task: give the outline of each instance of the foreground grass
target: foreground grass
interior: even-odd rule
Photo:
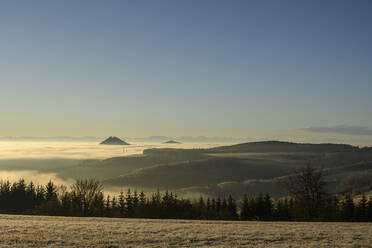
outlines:
[[[255,247],[372,247],[372,223],[307,223],[285,222],[245,222],[211,221],[162,220],[140,219],[90,218],[30,216],[13,215],[0,215],[0,247],[123,247]]]

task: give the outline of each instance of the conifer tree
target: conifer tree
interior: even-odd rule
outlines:
[[[206,214],[207,209],[203,198],[201,195],[197,204],[197,206],[199,219],[206,219],[207,217],[207,212]]]
[[[64,216],[72,215],[76,215],[76,213],[73,213],[72,210],[73,209],[72,205],[72,201],[70,193],[67,191],[65,187],[60,188],[62,189],[61,197],[60,202],[61,200],[60,209],[60,214]]]
[[[123,218],[126,214],[125,198],[123,191],[121,191],[119,195],[119,204],[118,208],[119,207],[120,214]]]
[[[219,195],[216,201],[216,206],[215,210],[216,218],[218,218],[219,220],[221,212],[222,204],[220,196]]]
[[[116,209],[118,207],[117,200],[115,196],[113,196],[111,203],[111,207],[112,209]]]
[[[230,194],[227,201],[227,210],[229,214],[229,216],[228,216],[230,220],[236,220],[238,218],[237,211],[237,207],[235,201]]]
[[[366,196],[363,194],[361,198],[358,203],[358,204],[356,208],[356,219],[359,221],[365,221],[367,219],[367,215],[368,203]]]
[[[249,202],[248,198],[246,194],[244,194],[240,209],[241,210],[240,213],[240,219],[243,220],[249,220],[251,216],[250,213],[250,209]]]
[[[36,205],[40,205],[41,203],[45,201],[45,191],[43,186],[39,185],[36,188]]]
[[[342,211],[341,209],[342,216],[342,220],[347,221],[354,221],[355,211],[355,207],[354,202],[350,194],[346,194],[342,203]]]
[[[128,188],[125,199],[126,203],[126,216],[128,217],[132,217],[133,213],[133,200],[131,192],[130,188],[129,190]]]
[[[139,195],[138,214],[137,212],[138,217],[141,217],[142,218],[147,216],[146,210],[147,208],[146,200],[146,196],[144,192],[142,190]]]
[[[11,198],[11,184],[8,180],[6,181],[1,181],[0,184],[0,210],[5,210],[6,212],[10,212],[11,208],[10,204]]]
[[[138,206],[139,202],[139,198],[138,194],[136,190],[134,190],[133,197],[132,196],[133,207],[135,210]]]
[[[367,221],[372,222],[372,195],[369,199],[368,203],[367,204]]]
[[[274,206],[270,195],[268,194],[266,194],[263,199],[263,209],[261,219],[264,220],[272,220],[272,216],[274,211]]]
[[[57,194],[56,189],[57,189],[53,182],[51,180],[47,183],[46,188],[46,196],[45,194],[46,201],[48,201],[55,200],[57,196]]]

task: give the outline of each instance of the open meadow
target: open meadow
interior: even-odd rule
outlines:
[[[372,247],[372,223],[310,223],[288,222],[249,222],[168,220],[138,219],[95,218],[57,217],[10,215],[0,215],[0,247],[123,247]]]

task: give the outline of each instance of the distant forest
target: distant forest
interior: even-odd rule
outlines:
[[[176,194],[166,191],[162,193],[156,192],[148,196],[143,192],[139,192],[130,189],[126,192],[121,192],[116,196],[104,196],[101,182],[94,180],[77,180],[69,189],[65,186],[56,186],[51,180],[46,186],[36,185],[32,182],[27,183],[22,178],[18,182],[0,181],[0,213],[7,214],[26,214],[64,216],[109,217],[142,218],[216,220],[249,220],[272,221],[372,221],[372,199],[362,195],[360,199],[356,201],[349,194],[341,195],[329,195],[323,190],[324,186],[321,173],[312,168],[305,168],[292,177],[287,184],[289,197],[275,201],[269,194],[260,194],[254,197],[245,196],[237,202],[231,195],[226,197],[208,198],[201,197],[196,200],[178,198]]]

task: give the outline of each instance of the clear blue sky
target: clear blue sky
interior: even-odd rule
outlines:
[[[54,136],[58,135],[77,136],[103,136],[112,134],[126,136],[166,135],[171,136],[227,136],[300,140],[320,137],[339,138],[343,141],[359,139],[372,143],[372,30],[372,1],[365,0],[351,1],[334,0],[324,1],[206,1],[91,1],[5,1],[0,2],[0,136]]]

